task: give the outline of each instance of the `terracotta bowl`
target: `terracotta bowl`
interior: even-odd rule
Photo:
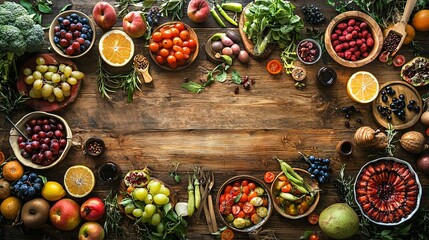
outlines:
[[[95,42],[96,36],[96,28],[94,23],[87,15],[82,12],[75,10],[69,10],[63,12],[59,14],[53,19],[49,29],[49,38],[50,44],[53,50],[58,54],[66,58],[77,58],[81,57],[90,51],[90,50],[93,46]],[[61,47],[54,42],[54,27],[59,24],[58,23],[57,19],[61,17],[64,17],[74,13],[78,14],[77,15],[88,19],[88,23],[91,28],[93,32],[92,40],[90,46],[83,52],[77,55],[73,55],[71,56],[66,54]]]
[[[149,52],[152,59],[155,64],[161,68],[165,70],[173,71],[180,70],[186,68],[192,64],[194,62],[198,55],[199,49],[199,44],[198,37],[194,30],[188,25],[184,23],[185,29],[188,30],[191,39],[194,39],[196,42],[196,50],[190,55],[188,60],[185,61],[184,65],[180,66],[176,68],[171,68],[166,62],[163,64],[159,64],[156,60],[156,54],[155,54],[150,51]],[[178,23],[178,21],[173,21],[171,22],[167,22],[159,26],[155,29],[154,28],[153,33],[160,31],[163,27],[165,27]],[[150,43],[154,42],[151,38]]]
[[[284,211],[282,206],[276,199],[277,192],[275,189],[276,183],[281,180],[279,180],[280,175],[281,176],[285,176],[283,172],[282,172],[278,174],[273,182],[270,190],[271,190],[272,197],[274,198],[274,207],[279,214],[286,218],[293,219],[297,219],[305,217],[309,215],[317,207],[320,197],[320,192],[317,192],[314,197],[314,201],[304,213],[298,215],[294,215],[288,214]],[[296,172],[302,177],[314,188],[318,188],[318,184],[315,180],[310,177],[311,174],[307,171],[299,168],[293,168],[295,172]]]
[[[327,28],[325,32],[325,46],[328,53],[336,62],[344,66],[353,68],[360,67],[369,63],[376,59],[380,52],[382,48],[383,40],[383,35],[381,30],[379,26],[372,17],[362,12],[358,11],[349,11],[338,15],[332,19]],[[371,51],[367,57],[356,61],[350,61],[342,58],[337,55],[331,42],[331,35],[335,27],[344,20],[353,19],[351,18],[366,22],[374,40],[374,45]]]
[[[251,232],[263,226],[268,220],[272,214],[272,199],[271,195],[268,191],[268,187],[259,179],[249,175],[239,175],[229,179],[224,183],[223,183],[218,192],[216,198],[216,208],[219,215],[222,221],[225,225],[238,232],[242,232],[247,233]],[[225,189],[229,184],[233,184],[236,181],[240,181],[243,180],[248,180],[254,182],[256,185],[256,187],[260,187],[264,189],[264,193],[262,196],[266,197],[268,201],[268,205],[267,206],[268,212],[266,217],[262,219],[262,221],[257,224],[252,223],[249,227],[241,228],[236,228],[232,223],[227,221],[221,213],[219,208],[220,204],[220,198]]]
[[[63,160],[66,156],[68,152],[72,145],[72,132],[67,122],[61,117],[57,115],[45,112],[39,111],[36,111],[29,113],[23,117],[15,124],[21,131],[25,133],[26,126],[26,122],[33,118],[37,118],[39,117],[46,116],[53,117],[57,119],[63,124],[65,128],[66,136],[67,143],[64,149],[62,154],[58,157],[59,158],[48,166],[44,166],[33,163],[30,159],[25,158],[21,156],[21,150],[18,145],[18,138],[21,136],[17,130],[13,128],[10,131],[9,142],[17,159],[25,166],[30,167],[34,169],[48,169],[53,167]]]
[[[69,59],[53,54],[41,54],[29,59],[21,66],[17,83],[17,90],[22,94],[29,96],[29,91],[31,90],[32,86],[25,84],[25,76],[22,71],[26,68],[30,68],[34,71],[36,67],[36,61],[35,61],[37,57],[43,57],[45,60],[47,65],[59,65],[63,63],[69,66],[74,70],[78,70],[77,66]],[[62,102],[50,102],[46,100],[42,99],[35,99],[31,98],[26,101],[26,105],[36,110],[48,112],[52,112],[61,110],[72,103],[75,99],[80,89],[81,84],[84,79],[78,80],[75,85],[71,86],[71,92],[70,96],[65,98]]]

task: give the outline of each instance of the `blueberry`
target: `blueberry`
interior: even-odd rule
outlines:
[[[313,163],[313,164],[310,165],[311,168],[316,169],[317,167],[317,165]]]
[[[28,180],[28,175],[24,175],[21,177],[21,181],[24,182]]]
[[[35,173],[33,172],[29,174],[30,181],[33,181],[37,179],[38,177],[39,176]]]
[[[41,184],[42,183],[42,179],[39,177],[37,177],[34,181],[34,183],[38,183]]]
[[[381,93],[381,95],[384,95],[382,96],[386,95],[386,91],[384,90],[382,90]]]
[[[415,106],[413,110],[418,113],[420,112],[420,107],[419,106]]]
[[[385,102],[389,101],[388,100],[388,97],[385,95],[382,96],[382,101]]]
[[[406,97],[402,94],[400,94],[399,97],[399,99],[404,100],[405,98]]]
[[[323,167],[322,165],[322,170],[325,171],[329,170],[328,169],[328,168],[325,164]]]
[[[391,86],[387,86],[386,89],[387,90],[391,90],[393,88]]]
[[[81,23],[84,24],[88,24],[89,22],[87,18],[82,18]]]
[[[410,104],[408,104],[407,107],[408,110],[413,110],[414,109],[414,105]]]
[[[415,100],[411,100],[410,99],[409,104],[414,105],[416,103]]]
[[[19,190],[22,191],[24,191],[28,189],[28,186],[26,184],[22,184],[24,185],[21,185]]]
[[[34,186],[33,188],[32,186],[28,188],[29,196],[34,196],[36,192]]]
[[[330,163],[330,159],[328,158],[327,158],[323,160],[323,163],[327,164],[325,163],[329,164]]]
[[[81,30],[81,33],[86,34],[88,31],[88,27],[87,29],[84,25]]]
[[[345,107],[347,106],[343,107],[342,107],[341,111],[342,109],[342,112],[347,113],[349,111],[349,107]]]
[[[310,167],[310,169],[309,167],[307,171],[311,173],[313,172],[313,168]]]
[[[309,176],[313,179],[315,179],[317,177],[313,174],[312,174]]]
[[[88,48],[91,44],[92,43],[88,40],[85,40],[84,42],[84,46]]]
[[[33,183],[33,188],[38,192],[42,190],[42,187],[40,183],[35,183],[34,185]]]
[[[393,109],[397,109],[397,105],[396,104],[392,102],[390,105],[390,108]]]
[[[80,51],[83,52],[85,52],[87,48],[83,45],[80,46]]]
[[[73,13],[69,16],[74,19],[78,19],[80,17],[75,13]]]
[[[325,178],[329,178],[330,174],[328,172],[324,172],[324,174]]]
[[[64,19],[65,18],[60,17],[56,20],[60,23],[62,23]]]
[[[392,120],[392,117],[391,116],[387,116],[387,120],[390,121]]]
[[[323,176],[319,176],[318,179],[319,182],[321,183],[325,183],[325,177]]]
[[[315,160],[315,157],[313,156],[309,156],[308,159],[312,164]]]
[[[320,172],[319,169],[315,169],[313,172],[314,175],[319,175]]]
[[[380,105],[378,105],[377,108],[378,111],[381,112],[383,111],[383,107]]]

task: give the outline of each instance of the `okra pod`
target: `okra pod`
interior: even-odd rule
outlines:
[[[234,3],[230,2],[228,3],[222,3],[221,7],[225,10],[227,10],[238,13],[241,12],[243,7],[242,4],[238,3]]]
[[[279,196],[286,200],[294,202],[300,199],[300,197],[295,196],[289,193],[287,193],[281,192]]]
[[[233,25],[236,26],[238,26],[237,22],[232,19],[222,8],[219,4],[216,4],[217,9],[218,9],[220,14],[229,22]]]
[[[201,201],[200,184],[198,178],[194,176],[195,180],[194,181],[194,186],[195,207],[197,209],[199,208]]]
[[[225,23],[223,22],[217,13],[214,8],[210,10],[210,12],[211,14],[219,25],[224,28],[226,27]]]
[[[190,218],[193,214],[195,210],[195,201],[194,192],[194,188],[193,184],[191,180],[191,178],[189,175],[188,180],[188,189],[187,187],[188,193],[188,208],[187,206],[188,216],[190,216]]]
[[[308,194],[309,192],[305,187],[299,184],[292,181],[289,182],[299,191],[304,194]]]
[[[281,166],[282,171],[286,173],[287,172],[300,182],[302,183],[303,182],[303,178],[298,174],[294,171],[292,167],[284,161],[280,159],[276,158]]]

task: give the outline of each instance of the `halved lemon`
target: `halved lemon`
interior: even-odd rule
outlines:
[[[360,71],[353,74],[350,78],[347,83],[347,92],[350,98],[355,101],[361,103],[369,103],[373,101],[377,97],[379,89],[379,85],[378,81],[375,76],[368,72],[364,71]]]
[[[134,44],[132,39],[124,32],[120,30],[112,30],[105,33],[101,38],[99,44],[99,51],[100,55],[105,62],[111,66],[118,67],[126,65],[132,58],[134,54]]]
[[[67,191],[71,196],[79,198],[84,197],[90,193],[93,189],[95,184],[95,178],[92,170],[85,166],[81,165],[76,165],[69,168],[66,172],[64,176],[64,185]]]

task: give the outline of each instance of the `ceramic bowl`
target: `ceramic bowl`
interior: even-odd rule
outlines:
[[[299,60],[305,64],[309,65],[314,64],[319,61],[322,55],[322,51],[321,47],[319,43],[313,39],[307,38],[308,39],[304,39],[297,44],[297,50],[296,48],[297,55]],[[308,43],[306,42],[311,42],[316,49],[317,53],[316,57],[314,61],[306,61],[300,57],[299,50],[303,44]]]
[[[327,28],[325,32],[325,47],[329,55],[338,63],[346,67],[354,68],[363,66],[371,62],[376,59],[380,52],[382,48],[383,40],[383,35],[381,30],[379,26],[372,17],[362,12],[358,11],[349,11],[338,15],[332,19]],[[354,61],[350,61],[342,58],[338,56],[335,50],[331,40],[331,35],[338,24],[349,19],[354,19],[358,20],[362,22],[366,22],[368,26],[367,28],[371,34],[374,41],[372,49],[369,53],[367,57],[359,60]]]
[[[229,179],[224,183],[223,183],[218,192],[216,198],[216,206],[217,212],[221,218],[222,221],[225,225],[238,232],[242,232],[247,233],[251,232],[263,226],[267,222],[270,217],[272,213],[272,201],[271,194],[268,192],[269,190],[263,182],[257,178],[249,175],[239,175]],[[232,186],[236,182],[241,182],[244,180],[248,180],[246,181],[255,183],[256,187],[262,188],[265,192],[259,197],[267,199],[267,206],[266,204],[267,211],[266,216],[262,218],[262,219],[259,223],[255,224],[249,220],[249,226],[241,228],[235,227],[232,221],[227,221],[227,215],[223,215],[220,208],[221,204],[226,204],[227,201],[232,204],[228,206],[234,206],[239,203],[235,203],[234,199],[221,201],[221,197],[224,193],[225,189],[228,185]],[[241,192],[237,197],[244,193]],[[258,208],[255,206],[256,212]],[[249,196],[252,194],[250,192]]]
[[[149,51],[151,57],[154,63],[161,68],[165,70],[175,71],[183,69],[188,67],[194,62],[198,55],[199,49],[199,44],[198,37],[194,30],[189,26],[188,25],[183,23],[183,24],[185,28],[189,33],[190,40],[191,39],[195,39],[196,43],[195,51],[190,53],[189,57],[180,67],[179,65],[175,68],[170,67],[167,63],[167,61],[164,57],[164,63],[160,64],[157,60],[156,58],[157,54],[151,51]],[[167,22],[159,26],[155,29],[154,28],[153,33],[160,32],[164,31],[164,30],[169,28],[170,26],[174,26],[175,24],[180,22],[174,21],[172,22]],[[151,37],[150,43],[154,42],[152,38]],[[161,46],[159,49],[162,50]]]
[[[363,216],[375,224],[386,226],[395,226],[403,223],[412,218],[419,208],[422,195],[422,188],[418,176],[409,163],[403,160],[391,157],[383,157],[371,161],[365,164],[360,170],[356,178],[354,192],[356,202]]]
[[[61,56],[68,58],[77,58],[81,57],[90,51],[90,50],[93,46],[95,42],[96,36],[96,30],[94,22],[85,14],[82,12],[75,10],[69,10],[63,12],[59,14],[53,19],[49,29],[49,38],[50,44],[52,48],[55,52]],[[64,50],[65,50],[59,43],[55,43],[54,36],[55,38],[55,33],[54,28],[59,24],[58,21],[59,18],[64,18],[72,14],[76,14],[80,17],[88,19],[88,24],[92,30],[92,36],[91,43],[86,49],[86,50],[76,55],[70,55],[66,54]]]
[[[279,214],[286,218],[293,219],[297,219],[305,217],[309,215],[317,207],[320,197],[320,192],[316,192],[312,201],[309,205],[307,210],[300,213],[298,209],[296,214],[288,213],[285,209],[290,205],[290,201],[284,200],[279,196],[278,196],[281,190],[277,189],[278,184],[281,180],[279,178],[286,175],[282,172],[278,174],[273,182],[270,190],[274,200],[274,207]],[[309,185],[313,187],[313,189],[318,189],[318,185],[317,181],[311,178],[311,174],[307,171],[299,168],[293,168],[293,170],[301,176]],[[303,202],[305,199],[303,197]],[[302,200],[297,200],[300,201]]]
[[[45,112],[39,111],[36,111],[29,113],[20,119],[15,125],[24,133],[26,132],[26,123],[31,119],[42,117],[54,117],[64,125],[66,134],[66,138],[67,142],[65,147],[62,153],[57,157],[59,158],[50,164],[51,165],[44,166],[33,163],[30,159],[25,158],[21,156],[21,150],[18,144],[18,138],[21,136],[17,130],[13,128],[10,131],[9,143],[12,147],[14,154],[19,161],[25,166],[30,167],[34,169],[48,169],[53,167],[62,161],[66,156],[68,152],[72,145],[72,132],[69,126],[65,120],[61,117],[57,115]]]

